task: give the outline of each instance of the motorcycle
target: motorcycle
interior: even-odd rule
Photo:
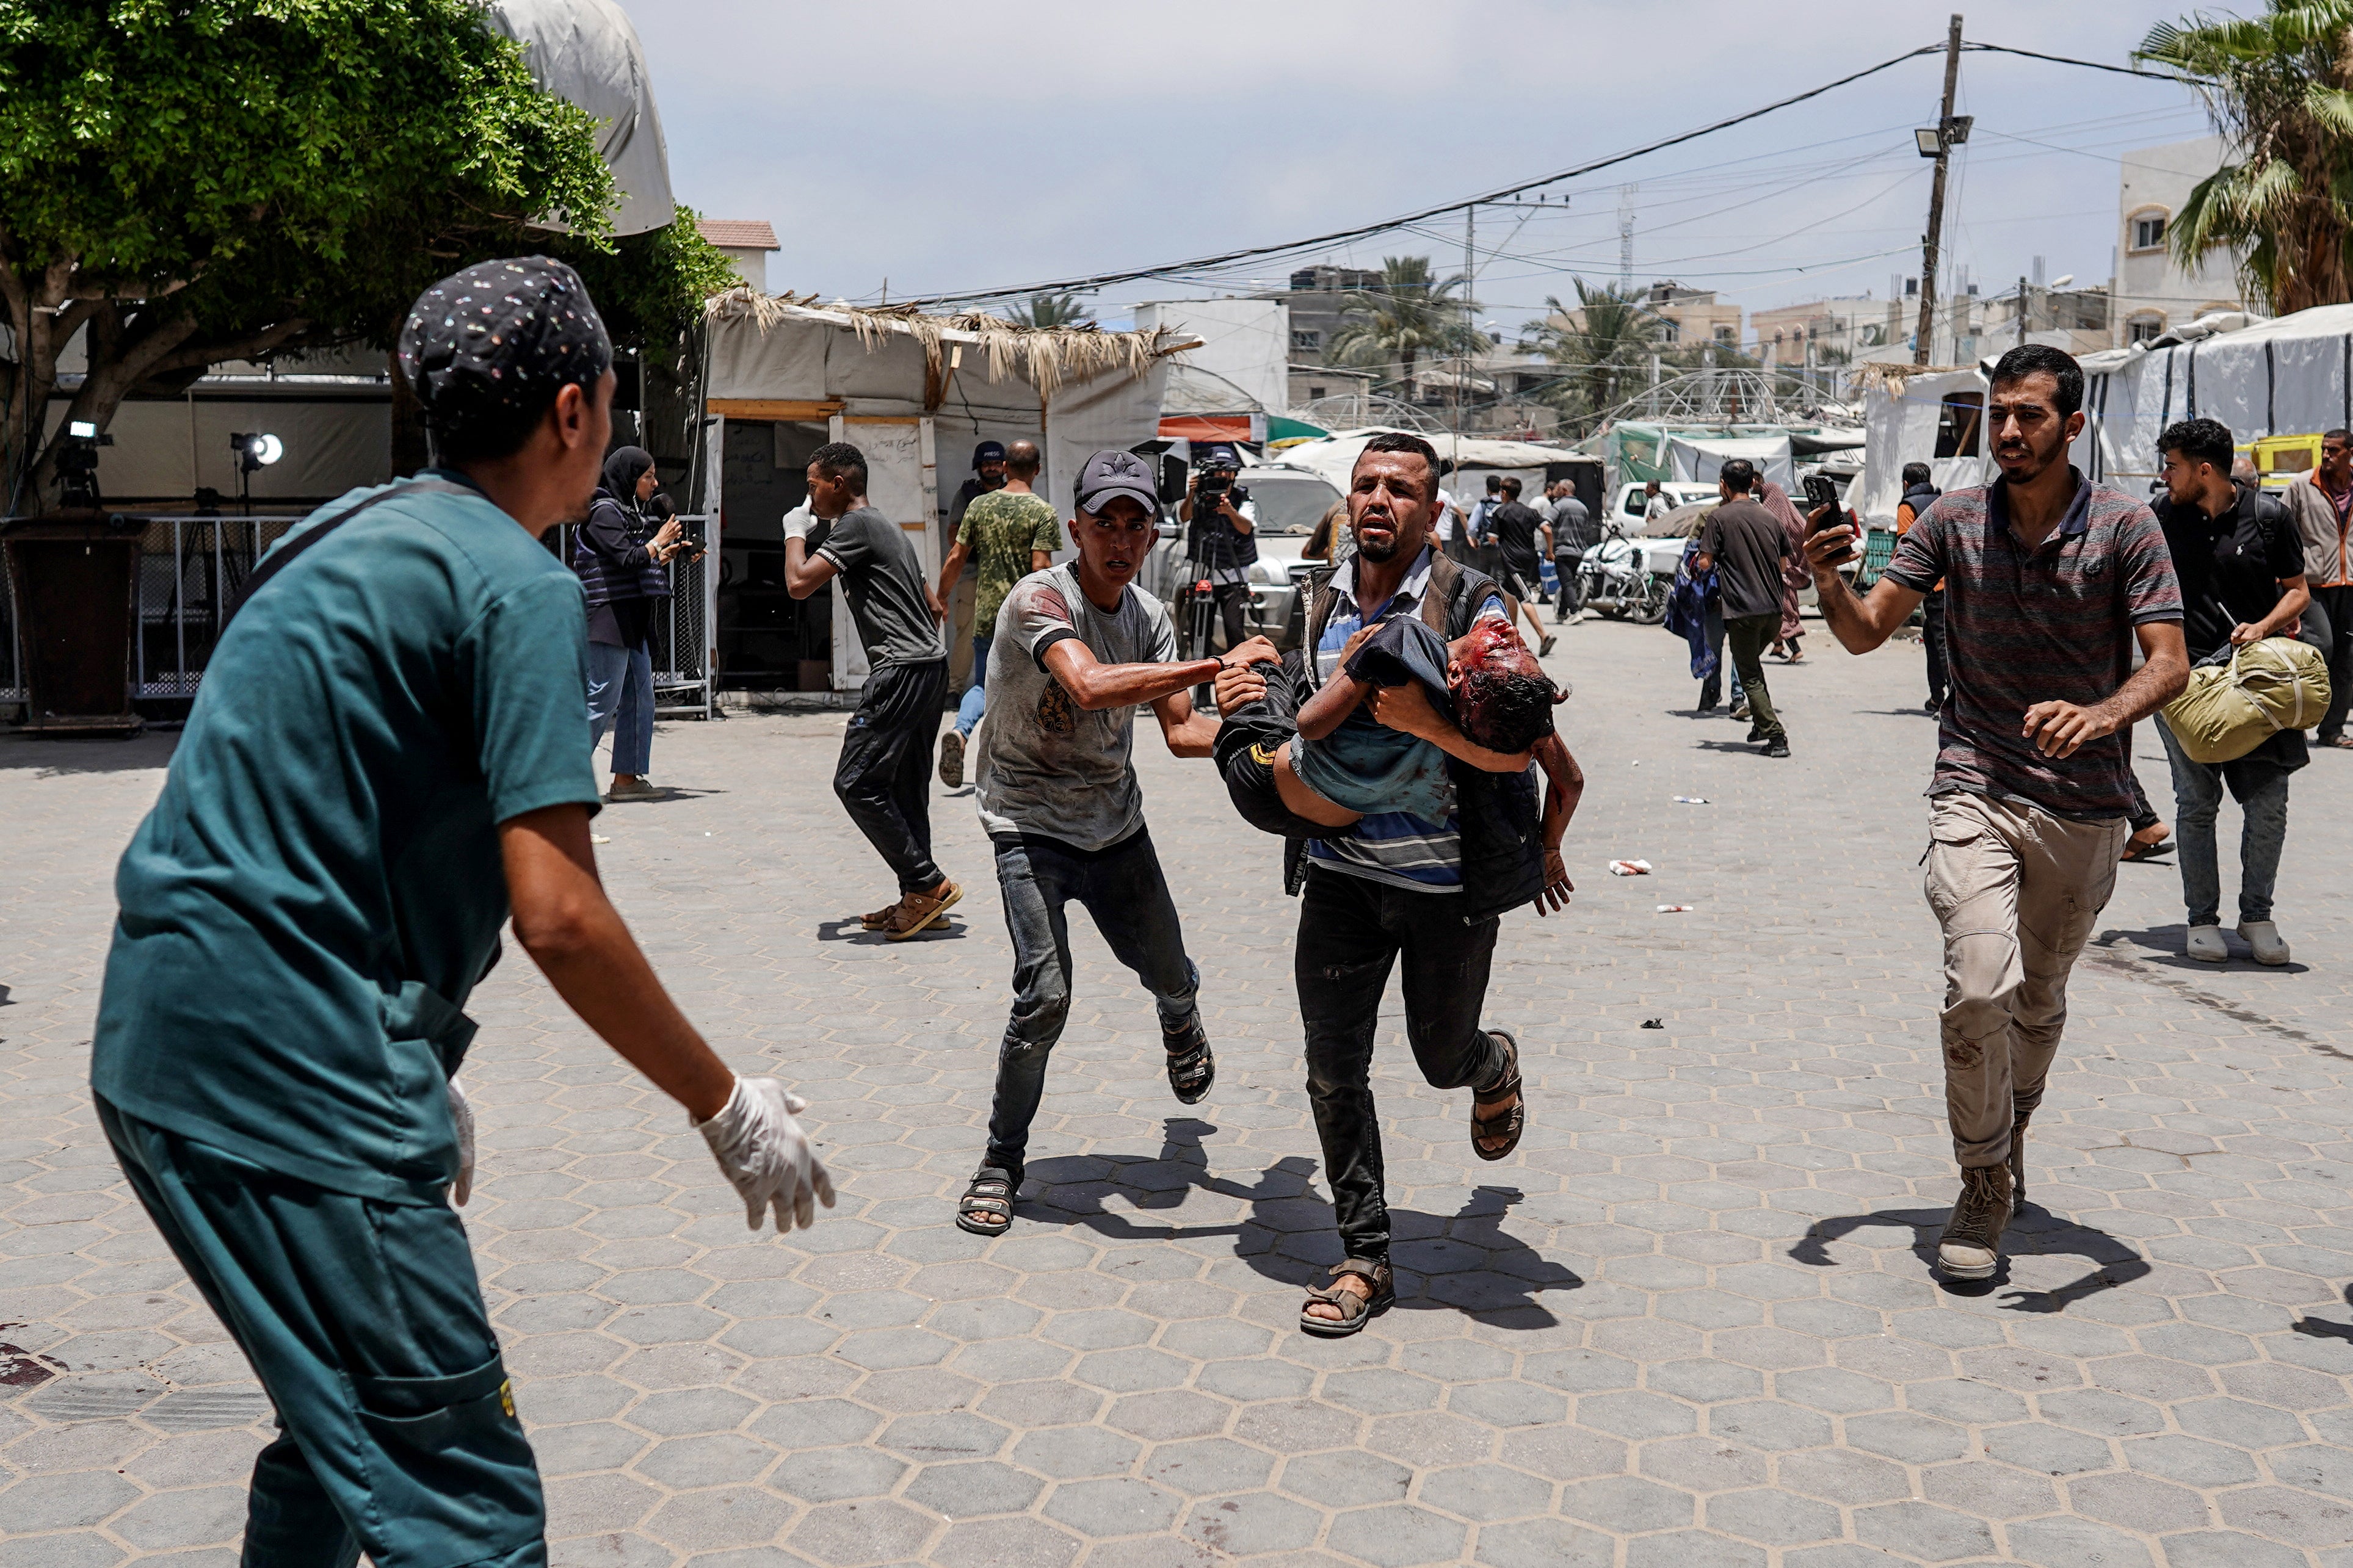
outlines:
[[[1673,563],[1666,563],[1663,572],[1653,557],[1654,546],[1674,546],[1679,552],[1682,541],[1629,537],[1617,522],[1606,523],[1600,542],[1585,552],[1578,573],[1584,609],[1653,626],[1664,619],[1673,578]]]

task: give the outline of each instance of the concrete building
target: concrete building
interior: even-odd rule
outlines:
[[[760,293],[769,292],[766,274],[768,255],[781,249],[772,224],[765,220],[702,219],[696,225],[702,237],[726,256],[744,282]]]
[[[1255,298],[1221,298],[1136,304],[1133,318],[1134,330],[1144,331],[1162,327],[1176,329],[1200,340],[1201,346],[1186,352],[1183,367],[1218,378],[1262,412],[1280,412],[1289,405],[1288,366],[1292,360],[1290,319],[1286,301]]]
[[[1351,291],[1376,289],[1381,286],[1384,275],[1378,270],[1319,265],[1298,268],[1290,275],[1286,290],[1261,293],[1253,299],[1282,301],[1288,314],[1289,363],[1301,366],[1326,365],[1330,341],[1344,321],[1347,297]]]
[[[2194,271],[2179,267],[2168,245],[2172,222],[2193,187],[2218,169],[2225,153],[2221,137],[2209,137],[2127,153],[2121,159],[2116,275],[2107,341],[2112,347],[2147,340],[2211,311],[2249,309],[2236,277],[2236,258],[2221,251],[2208,256]]]
[[[1906,338],[1908,331],[1903,318],[1906,304],[1868,293],[1861,296],[1838,297],[1752,311],[1748,322],[1760,360],[1775,365],[1803,367],[1809,345],[1814,350],[1814,363],[1859,363]],[[1916,296],[1907,307],[1916,315]]]

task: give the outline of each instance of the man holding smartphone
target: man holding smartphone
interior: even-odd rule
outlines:
[[[1943,928],[1947,989],[1940,1022],[1947,1109],[1962,1188],[1939,1242],[1936,1268],[1952,1279],[1986,1279],[1998,1270],[2001,1232],[2025,1195],[2024,1139],[2064,1027],[2066,980],[2113,887],[2135,795],[2126,728],[2176,697],[2188,683],[2182,595],[2158,519],[2136,498],[2088,481],[2066,458],[2084,425],[2082,372],[2071,357],[2049,345],[2021,345],[2002,355],[1990,376],[1986,415],[2000,478],[1990,486],[1947,492],[1919,516],[1868,596],[1858,598],[1836,568],[1856,533],[1819,509],[1805,550],[1827,624],[1851,653],[1877,648],[1939,583],[1945,584],[1951,685],[1935,766],[1925,892]],[[2146,663],[2130,668],[2135,639]]]

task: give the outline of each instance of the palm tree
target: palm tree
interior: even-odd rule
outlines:
[[[2269,0],[2269,10],[2253,18],[2196,16],[2153,28],[2135,54],[2136,59],[2171,68],[2200,90],[2232,158],[2193,189],[2170,225],[2168,242],[2178,262],[2191,268],[2218,248],[2235,253],[2242,287],[2261,295],[2276,314],[2353,300],[2353,0]]]
[[[1016,325],[1039,329],[1092,325],[1088,310],[1075,292],[1039,292],[1032,295],[1026,305],[1017,305],[1009,314]]]
[[[1628,397],[1645,382],[1649,359],[1667,339],[1666,322],[1639,304],[1636,295],[1620,293],[1614,288],[1593,289],[1581,279],[1573,279],[1579,303],[1573,312],[1556,297],[1546,297],[1547,316],[1523,327],[1541,353],[1563,369],[1551,399],[1571,421],[1591,419]]]
[[[1385,257],[1381,282],[1373,289],[1349,291],[1341,301],[1343,322],[1327,343],[1327,357],[1335,364],[1396,369],[1395,380],[1411,385],[1417,360],[1427,354],[1432,357],[1479,353],[1492,346],[1492,340],[1467,324],[1465,313],[1477,306],[1466,302],[1467,279],[1459,273],[1438,280],[1427,257]]]

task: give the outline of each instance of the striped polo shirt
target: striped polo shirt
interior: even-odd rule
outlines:
[[[2003,484],[1950,491],[1935,501],[1899,542],[1884,574],[1910,591],[1926,594],[1944,578],[1950,698],[1940,712],[1940,744],[1929,795],[1963,791],[2017,800],[2066,818],[2094,820],[2128,816],[2132,808],[2131,768],[2126,731],[2089,742],[2067,758],[2045,757],[2022,733],[2027,708],[2052,700],[2089,706],[2109,697],[2130,675],[2135,626],[2184,619],[2181,594],[2162,530],[2146,504],[2121,491],[2088,482],[2071,467],[2075,494],[2059,527],[2031,552],[2010,531]]]
[[[1366,814],[1350,837],[1308,841],[1305,852],[1312,865],[1418,891],[1458,893],[1461,886],[1459,816],[1451,809],[1443,821],[1433,821],[1407,811]],[[1365,625],[1391,615],[1416,615],[1428,590],[1436,554],[1435,547],[1426,547],[1394,596],[1370,605],[1360,605],[1355,595],[1356,559],[1353,554],[1335,570],[1329,585],[1336,597],[1314,653],[1316,686],[1330,680],[1346,640]],[[1505,611],[1500,595],[1491,594],[1473,619],[1502,618]]]

